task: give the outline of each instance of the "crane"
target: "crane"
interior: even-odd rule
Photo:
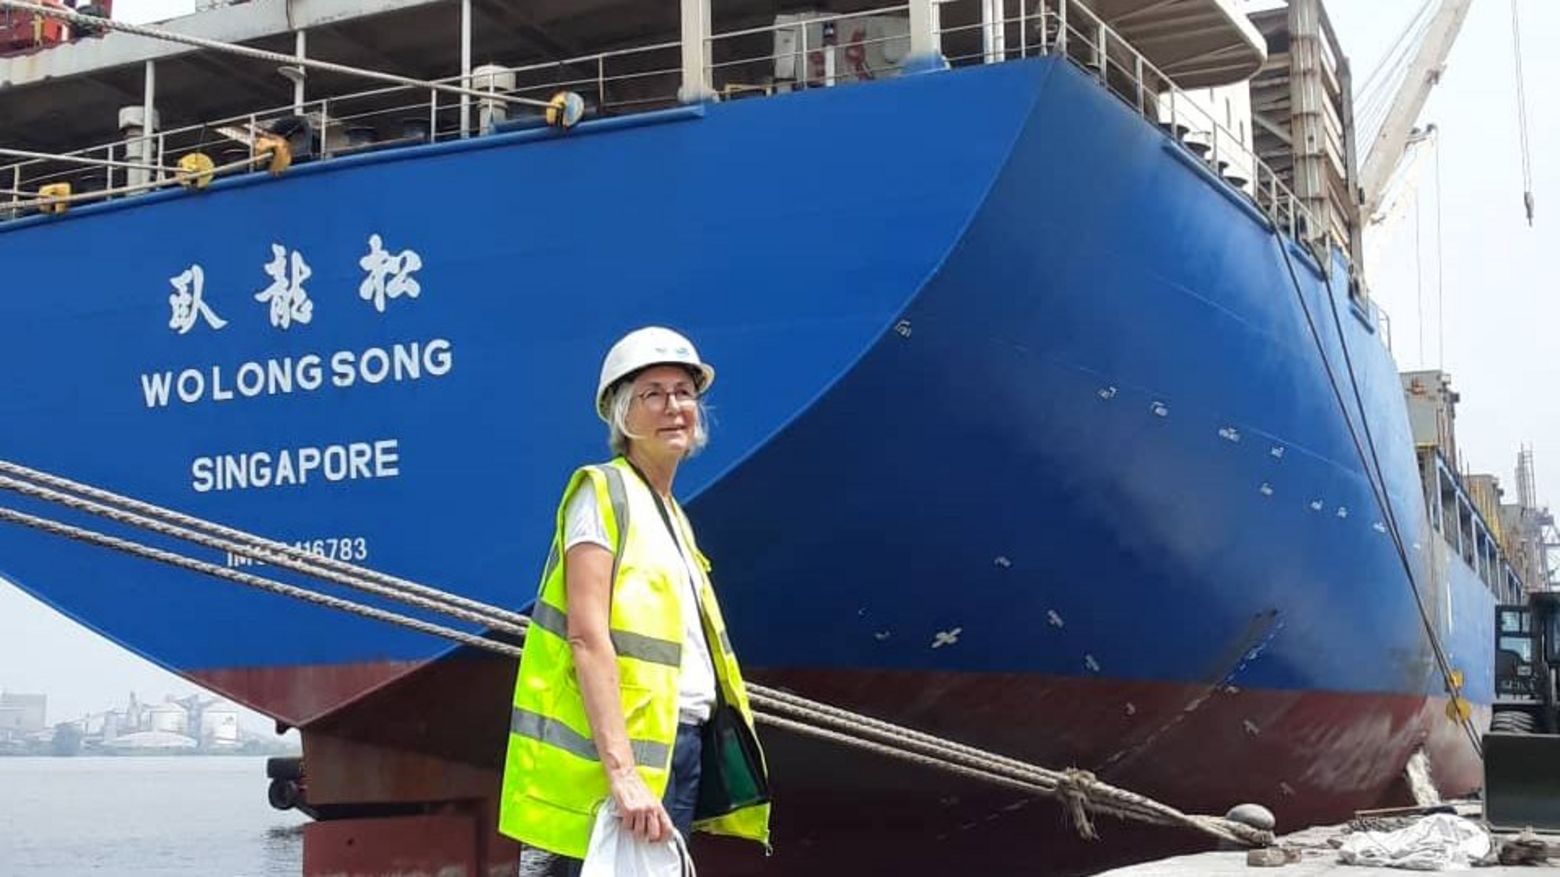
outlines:
[[[1438,147],[1437,141],[1438,127],[1432,123],[1422,127],[1415,127],[1405,141],[1403,153],[1396,171],[1389,179],[1377,201],[1377,209],[1366,217],[1367,225],[1377,231],[1375,240],[1380,241],[1406,210],[1408,206],[1414,199],[1420,173],[1426,161]]]
[[[1442,0],[1427,28],[1424,37],[1408,64],[1406,73],[1372,142],[1360,175],[1362,215],[1369,217],[1379,210],[1395,170],[1414,131],[1414,124],[1445,68],[1446,61],[1471,7],[1473,0]]]

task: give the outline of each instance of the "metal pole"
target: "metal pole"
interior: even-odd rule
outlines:
[[[1146,118],[1146,109],[1144,76],[1143,57],[1134,51],[1134,76],[1136,87],[1136,99],[1140,114]]]
[[[832,87],[836,85],[837,58],[837,24],[833,20],[823,23],[823,35],[824,81],[825,87]]]
[[[606,106],[605,87],[604,64],[604,55],[597,55],[598,67],[598,73],[597,77],[598,91],[598,104],[597,108],[598,112],[604,111]]]
[[[994,15],[992,26],[992,41],[995,54],[995,60],[1000,62],[1006,60],[1006,0],[988,0],[991,4]],[[1025,0],[1019,0],[1021,5]]]
[[[993,0],[982,0],[981,9],[982,25],[981,29],[982,49],[982,63],[993,63],[996,49],[995,45],[996,41],[994,30]]]
[[[682,103],[699,103],[711,97],[709,67],[709,52],[711,35],[710,0],[680,0],[680,22],[682,75],[679,98]]]
[[[1059,25],[1056,43],[1057,49],[1065,56],[1067,52],[1068,42],[1068,10],[1071,0],[1059,0]]]
[[[798,66],[799,78],[804,88],[810,85],[810,69],[807,46],[807,37],[808,25],[804,19],[799,26],[799,44],[800,58]]]
[[[930,58],[938,52],[935,19],[934,0],[909,0],[909,17],[910,57],[915,58]]]
[[[1029,0],[1019,0],[1020,16],[1020,58],[1027,57],[1027,7]]]
[[[143,91],[143,114],[139,149],[142,161],[153,163],[152,147],[153,143],[152,136],[157,126],[155,112],[156,70],[155,61],[147,60],[144,64]],[[156,179],[149,171],[139,171],[127,176],[131,182],[144,182]]]
[[[22,179],[21,164],[15,164],[12,168],[12,189],[14,193],[19,193],[21,189]],[[20,194],[13,194],[11,201],[13,206],[11,215],[14,219],[16,212],[15,205],[19,202]]]
[[[471,43],[472,33],[472,13],[471,0],[461,0],[460,17],[460,40],[462,88],[471,89],[472,49]],[[469,137],[471,100],[469,95],[462,94],[460,102],[460,137]]]
[[[430,143],[437,142],[438,114],[438,91],[430,91],[430,108],[429,112],[430,130],[428,140]]]
[[[1108,60],[1107,31],[1104,22],[1100,20],[1097,24],[1097,69],[1102,82],[1108,82]]]
[[[305,92],[305,84],[306,68],[299,67],[299,77],[294,81],[293,98],[294,114],[302,116],[306,99]],[[306,46],[307,42],[306,31],[298,30],[295,34],[295,55],[300,58],[306,58]]]
[[[1308,213],[1308,222],[1318,222],[1325,230],[1329,210],[1326,178],[1325,133],[1325,118],[1320,0],[1296,0],[1289,5],[1291,129],[1293,137],[1293,190]],[[1319,229],[1308,225],[1305,235],[1308,242],[1316,237]]]

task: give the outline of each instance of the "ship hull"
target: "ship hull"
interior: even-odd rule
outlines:
[[[1205,686],[1030,675],[834,671],[755,671],[759,681],[916,722],[916,726],[1056,766],[1087,766],[1101,779],[1196,812],[1222,812],[1234,802],[1261,800],[1280,816],[1279,831],[1338,820],[1357,810],[1409,801],[1400,766],[1420,746],[1440,765],[1462,765],[1465,741],[1443,715],[1444,702],[1434,698],[1270,690],[1214,691]],[[722,874],[845,874],[948,869],[1018,877],[1093,873],[1111,865],[1208,848],[1205,837],[1096,816],[1101,841],[1084,840],[1054,805],[926,767],[761,726],[778,804],[772,856],[744,843],[698,835],[694,845],[699,860]],[[459,822],[465,842],[446,853],[425,842],[418,864],[427,869],[456,866],[510,873],[519,849],[491,832],[513,667],[505,661],[463,652],[406,675],[304,730],[308,801],[328,819],[308,827],[314,873],[332,873],[362,861],[364,839],[398,839],[426,812]],[[1477,771],[1436,775],[1444,788],[1477,785]],[[233,682],[221,675],[199,678],[215,687]],[[312,687],[331,671],[323,668],[309,677]]]
[[[1471,749],[1441,711],[1443,690],[1419,604],[1487,720],[1493,596],[1429,528],[1397,375],[1369,307],[1351,300],[1342,271],[1275,232],[1243,196],[1065,60],[1041,59],[616,121],[566,137],[534,132],[321,165],[196,196],[160,195],[0,233],[0,252],[29,252],[19,289],[64,292],[0,296],[0,318],[29,329],[0,351],[5,372],[36,376],[0,394],[8,420],[54,426],[0,436],[0,455],[333,553],[494,603],[518,608],[532,595],[560,489],[571,467],[598,456],[599,430],[585,405],[598,354],[621,330],[652,321],[685,328],[721,370],[713,445],[679,477],[745,665],[764,681],[1043,764],[1079,767],[1191,810],[1264,802],[1291,828],[1389,798],[1408,755],[1425,746],[1446,793],[1470,791],[1479,780]],[[110,638],[304,731],[311,804],[350,815],[410,802],[464,801],[479,826],[489,821],[513,668],[409,632],[13,529],[0,531],[0,574]],[[1062,871],[1104,861],[1102,847],[1066,840],[1054,812],[927,772],[769,733],[777,793],[775,856],[722,859],[727,871],[846,873],[888,859],[984,863],[987,873]],[[262,268],[276,246],[313,255],[311,319],[282,326]],[[387,249],[418,248],[421,294],[375,302],[356,267],[374,234]],[[253,452],[340,446],[342,478],[256,486]],[[169,317],[170,278],[198,262],[226,328]],[[317,386],[243,383],[245,366],[313,356],[327,372]],[[350,445],[394,451],[352,468]],[[222,480],[199,467],[249,453]],[[1131,831],[1138,854],[1174,836]],[[59,275],[88,238],[99,252]],[[1391,519],[1373,497],[1377,477],[1392,500]]]

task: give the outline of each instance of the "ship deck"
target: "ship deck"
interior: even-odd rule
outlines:
[[[540,0],[522,5],[491,0],[470,0],[470,21],[462,21],[461,5],[432,0],[248,0],[173,19],[158,26],[170,31],[293,55],[301,45],[307,57],[429,80],[459,78],[463,30],[469,25],[472,64],[519,68],[542,63],[570,64],[584,56],[678,42],[680,22],[677,3],[645,3],[638,0]],[[118,109],[144,104],[147,65],[155,65],[155,102],[161,130],[195,125],[291,104],[294,85],[273,64],[126,33],[114,32],[0,57],[0,146],[60,153],[118,141]],[[1232,0],[1073,0],[1074,6],[1095,8],[1102,20],[1185,88],[1242,80],[1266,61],[1266,41]],[[878,4],[864,0],[805,3],[716,0],[711,30],[717,35],[772,25],[778,12],[857,14]],[[979,0],[948,0],[939,6],[951,40],[973,40],[978,51]],[[307,100],[314,101],[362,91],[374,83],[314,69],[307,75]],[[1015,46],[1023,17],[1036,15],[1036,0],[1009,1],[1006,22]]]

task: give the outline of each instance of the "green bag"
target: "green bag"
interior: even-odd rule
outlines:
[[[739,809],[771,801],[770,790],[756,739],[737,709],[718,696],[715,707],[701,734],[701,771],[698,800],[694,817],[696,821],[724,816]]]

